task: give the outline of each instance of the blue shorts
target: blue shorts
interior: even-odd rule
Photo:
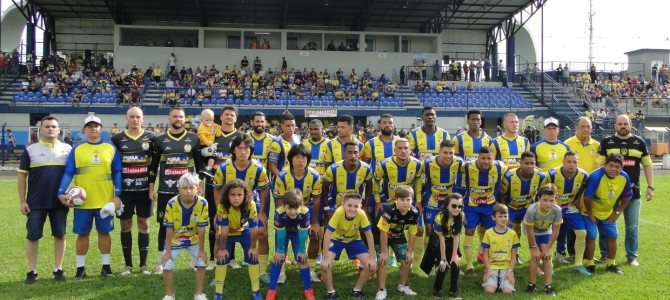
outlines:
[[[368,250],[364,243],[361,240],[357,240],[347,243],[342,242],[338,240],[331,240],[329,248],[329,252],[336,254],[334,260],[339,260],[340,255],[343,249],[346,250],[349,259],[354,259],[357,255],[361,254],[368,253]]]
[[[198,258],[199,245],[195,244],[197,245],[193,245],[186,247],[177,247],[171,249],[172,258],[167,261],[163,266],[165,271],[171,271],[175,269],[175,263],[176,259],[182,250],[186,250],[191,256],[192,260],[194,263],[194,267],[206,267],[207,263],[200,258]]]
[[[432,226],[433,223],[435,218],[440,211],[440,209],[435,207],[425,206],[423,209],[423,216],[425,223],[425,224],[429,224]]]
[[[537,245],[545,245],[549,244],[549,239],[550,241],[551,234],[543,234],[541,235],[535,235],[535,240]]]
[[[259,260],[252,261],[248,255],[248,251],[250,247],[251,243],[251,233],[247,230],[238,236],[228,236],[226,242],[226,249],[229,255],[221,264],[225,265],[228,264],[231,259],[235,258],[230,256],[235,253],[234,251],[235,247],[235,243],[240,243],[243,249],[244,261],[245,262],[251,265],[257,265]]]
[[[465,219],[465,223],[464,225],[466,230],[473,230],[481,223],[486,230],[495,226],[495,222],[492,218],[494,204],[474,206],[470,206],[466,204],[464,208]]]
[[[509,220],[508,227],[512,228],[512,223],[517,223],[522,222],[525,215],[527,211],[527,208],[515,209],[509,208],[508,210]]]
[[[66,225],[69,208],[54,208],[50,209],[32,209],[27,215],[26,227],[27,231],[26,239],[32,241],[36,241],[42,238],[44,225],[48,216],[53,237],[60,238],[66,235]]]
[[[294,258],[295,261],[299,261],[298,258],[298,251],[300,247],[299,244],[299,236],[297,232],[288,232],[287,231],[286,236],[284,243],[284,248],[287,254],[288,252],[288,246],[290,241],[291,245],[291,246],[293,250]],[[276,242],[276,237],[275,239],[275,244]]]
[[[95,220],[96,230],[101,233],[108,233],[114,230],[114,216],[109,216],[103,219],[100,215],[100,209],[80,209],[74,208],[73,229],[73,234],[86,234],[90,233],[93,224],[93,220]]]
[[[605,220],[600,220],[596,219],[596,224],[592,223],[588,216],[582,216],[584,225],[587,232],[587,239],[595,240],[599,232],[601,236],[616,239],[618,236],[617,222],[610,224]]]
[[[568,207],[562,209],[563,224],[560,226],[567,226],[568,229],[577,230],[585,230],[584,220],[580,212],[574,207]]]

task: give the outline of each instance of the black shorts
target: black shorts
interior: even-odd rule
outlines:
[[[216,218],[217,214],[217,209],[213,191],[214,187],[208,183],[212,181],[211,179],[205,177],[206,182],[205,183],[205,197],[208,203],[208,210],[210,224],[209,229],[209,233],[216,233],[216,229],[217,227],[215,223]]]
[[[68,208],[53,208],[51,209],[33,209],[27,215],[27,219],[26,223],[27,233],[26,239],[32,241],[36,241],[42,238],[44,225],[48,216],[49,218],[52,235],[57,238],[65,237],[67,217],[69,210]]]
[[[156,218],[157,222],[162,224],[166,210],[167,205],[168,201],[179,194],[166,194],[158,193],[157,206],[156,212],[157,210]]]
[[[153,212],[153,202],[149,197],[149,192],[147,191],[145,192],[121,192],[120,198],[124,206],[124,210],[122,214],[118,218],[122,220],[127,220],[132,218],[135,213],[140,218],[148,218],[152,216]]]

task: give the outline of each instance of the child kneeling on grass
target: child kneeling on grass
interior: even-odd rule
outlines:
[[[323,245],[323,251],[324,255],[321,266],[327,294],[324,299],[331,300],[339,297],[334,288],[332,278],[332,264],[333,260],[338,260],[342,250],[345,249],[349,259],[358,259],[364,268],[360,272],[359,277],[352,291],[352,297],[364,297],[362,289],[372,272],[376,271],[376,263],[374,259],[375,254],[371,226],[366,214],[361,208],[362,204],[362,198],[360,194],[356,193],[345,193],[342,206],[336,209],[327,226],[324,234]],[[364,231],[368,245],[367,246],[362,242],[359,229]]]
[[[271,268],[269,289],[266,295],[266,300],[274,300],[276,297],[276,289],[280,273],[283,273],[283,268],[288,248],[289,240],[293,249],[295,259],[299,265],[301,278],[303,282],[305,299],[310,300],[315,300],[314,294],[311,288],[310,273],[305,245],[307,241],[308,232],[311,222],[311,217],[309,209],[303,205],[303,199],[302,192],[297,189],[292,189],[287,191],[282,198],[283,206],[276,209],[274,217],[275,239],[275,245],[276,249],[273,262]]]
[[[175,260],[183,250],[187,250],[191,256],[196,268],[195,293],[194,300],[206,300],[207,298],[203,292],[207,255],[204,249],[205,229],[209,225],[208,204],[204,198],[197,195],[200,181],[197,175],[192,173],[186,173],[180,177],[178,183],[179,195],[168,201],[163,223],[166,228],[166,248],[162,258],[164,284],[166,295],[163,300],[174,300],[173,277],[173,271],[176,265]]]
[[[257,242],[257,226],[258,224],[256,206],[252,198],[252,194],[247,184],[243,181],[239,179],[234,179],[226,183],[223,188],[217,211],[217,224],[219,227],[217,241],[215,249],[218,249],[215,276],[215,300],[223,299],[223,292],[226,275],[227,265],[232,258],[228,255],[233,252],[235,243],[240,243],[243,249],[244,255],[244,260],[248,265],[248,270],[251,286],[253,300],[263,300],[259,290],[259,272]]]
[[[507,227],[509,219],[508,210],[506,205],[498,203],[493,206],[493,213],[492,218],[495,222],[495,226],[486,231],[481,244],[485,251],[483,258],[486,271],[484,276],[482,285],[486,293],[494,293],[499,290],[506,294],[509,294],[515,291],[514,284],[515,284],[514,269],[516,262],[516,255],[520,246],[518,235],[511,229]]]

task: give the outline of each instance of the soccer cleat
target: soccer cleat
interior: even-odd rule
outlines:
[[[223,295],[220,293],[215,293],[214,296],[214,298],[212,299],[217,300],[223,300]]]
[[[378,290],[375,296],[375,300],[382,300],[386,299],[387,295],[387,291],[385,289],[383,290]]]
[[[555,252],[555,256],[556,260],[557,261],[562,264],[569,264],[570,262],[568,261],[565,253],[557,252]]]
[[[339,297],[339,296],[336,291],[335,291],[331,293],[327,293],[325,297],[325,300],[333,300]]]
[[[142,266],[141,268],[140,266],[140,272],[138,272],[142,275],[151,275],[151,273],[147,268],[146,266]]]
[[[606,267],[606,271],[609,272],[621,275],[624,275],[624,272],[619,269],[617,265],[610,265]]]
[[[632,266],[637,267],[640,265],[638,261],[636,260],[638,259],[628,259],[627,263]]]
[[[260,291],[254,291],[256,292],[252,292],[252,296],[253,300],[263,300],[262,296],[261,295]]]
[[[590,276],[591,274],[583,265],[579,265],[574,267],[574,270],[585,276]]]
[[[418,294],[412,290],[409,285],[397,285],[396,288],[397,291],[402,294],[406,296],[415,296]]]
[[[474,269],[475,268],[470,268],[465,271],[465,276],[468,277],[475,277],[477,275]]]
[[[520,255],[518,253],[516,256],[516,260],[518,265],[522,265],[523,263],[524,262],[520,259]]]
[[[259,281],[265,284],[269,284],[270,282],[270,278],[269,274],[265,273],[267,274],[263,274],[259,276]]]
[[[536,286],[535,284],[531,284],[529,283],[526,289],[526,292],[529,293],[536,293],[537,291]]]
[[[304,295],[306,300],[316,300],[312,289],[308,289],[310,290],[304,290]]]
[[[158,263],[160,264],[157,264],[154,270],[154,274],[158,275],[162,275],[163,273],[163,268],[162,264]]]
[[[320,281],[318,274],[317,276],[316,272],[312,271],[310,273],[310,281],[316,283],[321,282],[321,279]]]
[[[173,295],[168,295],[164,296],[163,300],[175,300],[175,296]]]
[[[75,280],[81,280],[87,277],[87,276],[86,272],[85,267],[77,267],[77,271],[75,276],[74,279]]]
[[[357,298],[361,298],[365,296],[364,292],[359,290],[360,291],[352,290],[352,294],[351,292],[352,297]]]
[[[586,270],[592,275],[596,273],[596,270],[595,265],[590,265],[592,266],[588,266],[587,265]]]
[[[286,283],[287,278],[285,273],[280,273],[278,279],[277,283],[282,285]]]
[[[477,261],[482,264],[484,263],[484,258],[483,253],[478,253],[477,257]]]
[[[38,273],[37,275],[37,273],[33,271],[28,271],[30,272],[27,272],[26,278],[23,283],[25,284],[23,285],[30,285],[34,284],[37,280]]]
[[[235,261],[237,260],[230,260],[229,264],[227,265],[233,269],[239,269],[242,267]]]
[[[450,298],[451,298],[455,300],[460,300],[463,298],[456,292],[451,292],[451,290],[448,294]]]
[[[59,282],[63,282],[66,281],[66,278],[62,269],[58,269],[58,270],[53,272],[53,276],[55,281]]]
[[[210,271],[214,269],[216,265],[216,262],[214,260],[210,260],[207,265],[206,268],[207,271]]]
[[[265,300],[275,300],[276,298],[276,290],[268,290],[266,294]]]
[[[132,269],[134,269],[130,266],[126,266],[123,272],[120,273],[120,276],[124,277],[132,274]]]
[[[105,277],[106,278],[112,278],[116,277],[111,270],[110,266],[106,265],[107,266],[103,266],[101,270],[101,276]]]
[[[432,293],[433,297],[436,298],[441,298],[442,296],[441,291],[437,290],[433,290]]]
[[[594,258],[594,262],[598,264],[602,264],[607,262],[607,257],[603,255],[599,258],[598,259]]]
[[[556,294],[556,292],[554,288],[550,285],[545,285],[544,289],[544,293],[551,296],[555,296]]]
[[[198,294],[194,295],[194,300],[207,300],[207,298],[205,294],[204,293],[202,294]]]

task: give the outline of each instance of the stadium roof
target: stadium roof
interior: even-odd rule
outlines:
[[[369,27],[401,29],[423,32],[440,32],[444,29],[465,30],[489,30],[520,12],[531,8],[527,19],[547,0],[299,0],[197,0],[191,1],[163,0],[34,0],[32,1],[43,12],[54,18],[114,19],[117,24],[176,22],[198,23],[202,26],[228,26],[251,25],[268,28],[289,28],[295,26],[319,26],[347,28],[356,31],[362,31]]]

